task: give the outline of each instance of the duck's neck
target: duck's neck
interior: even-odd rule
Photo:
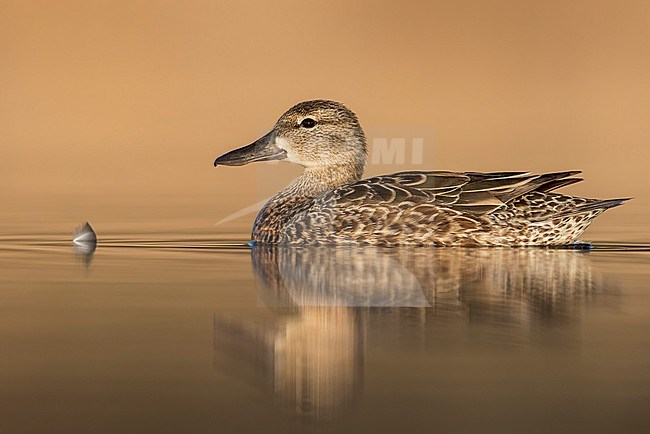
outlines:
[[[347,184],[355,182],[360,179],[363,171],[363,167],[356,167],[348,165],[331,165],[333,166],[309,167],[304,170],[303,174],[281,192],[279,194],[290,192],[295,195],[307,196],[311,198],[316,197],[325,192]]]
[[[326,192],[354,182],[360,179],[363,172],[363,166],[351,165],[329,165],[331,166],[311,167],[306,168],[300,176],[284,189],[271,198],[264,206],[255,220],[252,236],[253,241],[275,243],[280,241],[281,232],[284,225],[289,224],[293,215],[306,209],[313,199]]]

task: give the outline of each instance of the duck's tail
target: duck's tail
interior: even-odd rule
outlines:
[[[606,210],[620,205],[631,198],[605,199],[607,200],[574,198],[570,196],[556,195],[564,199],[564,207],[556,212],[552,211],[536,218],[529,219],[529,235],[531,239],[531,245],[573,245],[593,221],[597,217]]]
[[[602,212],[608,209],[622,205],[626,201],[633,199],[631,198],[619,198],[615,199],[595,200],[566,211],[561,212],[552,216],[553,219],[579,215],[587,213],[595,213],[594,217],[598,215]]]

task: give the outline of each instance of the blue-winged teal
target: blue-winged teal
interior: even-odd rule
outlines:
[[[435,171],[409,171],[360,180],[366,161],[367,148],[364,132],[355,114],[341,103],[323,100],[298,103],[281,116],[271,132],[249,145],[229,152],[216,158],[214,165],[238,166],[257,161],[284,160],[304,166],[304,173],[283,190],[269,200],[259,213],[254,223],[251,239],[256,243],[313,244],[364,244],[390,246],[405,245],[434,246],[521,246],[566,245],[574,243],[595,217],[607,209],[621,204],[625,199],[597,200],[558,194],[551,191],[582,180],[574,177],[579,171],[538,174],[523,172],[486,173]]]

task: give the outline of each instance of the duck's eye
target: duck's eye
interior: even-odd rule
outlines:
[[[310,118],[306,118],[301,121],[300,126],[301,126],[305,128],[312,128],[316,125],[316,121],[314,119]]]

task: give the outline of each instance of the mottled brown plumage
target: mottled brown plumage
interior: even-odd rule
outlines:
[[[607,209],[621,204],[626,199],[598,200],[558,194],[553,190],[582,180],[574,177],[579,171],[570,171],[537,175],[524,172],[508,172],[488,173],[435,171],[423,172],[409,171],[360,180],[366,160],[366,143],[363,131],[355,115],[340,103],[319,100],[300,103],[289,110],[280,118],[271,132],[249,146],[232,151],[217,158],[215,165],[239,165],[251,162],[281,159],[303,165],[306,171],[295,181],[268,201],[255,220],[252,237],[256,243],[311,244],[363,244],[387,246],[411,245],[428,246],[518,246],[564,245],[575,243],[594,218]]]

